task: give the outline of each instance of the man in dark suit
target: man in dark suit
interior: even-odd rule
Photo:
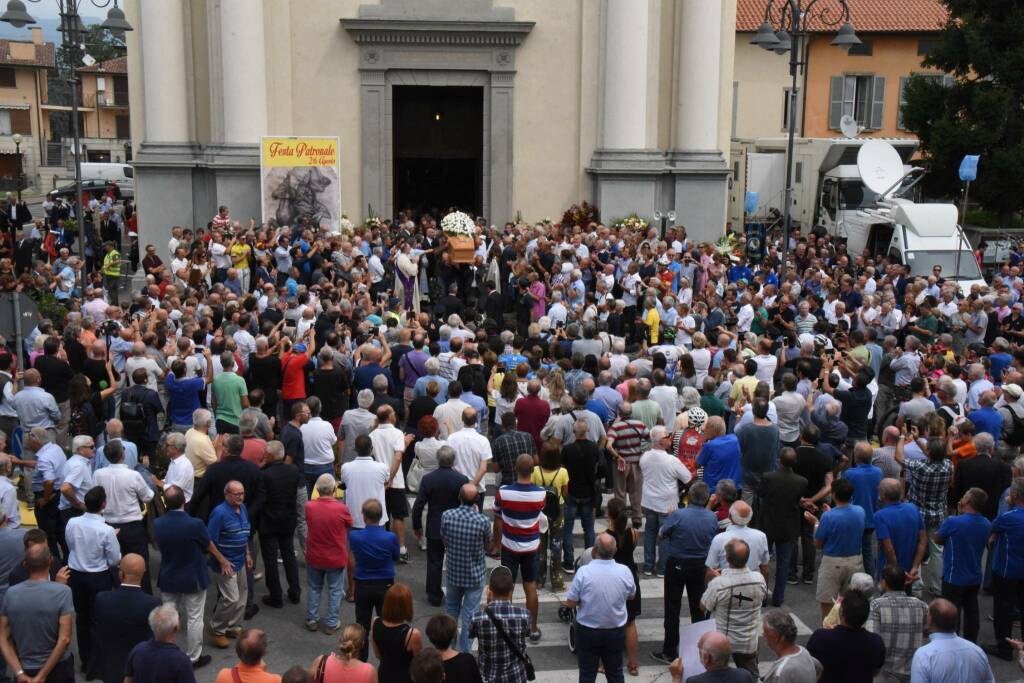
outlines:
[[[442,446],[437,452],[438,469],[426,474],[421,481],[412,513],[414,534],[418,542],[422,535],[422,514],[424,506],[428,505],[426,536],[427,540],[427,563],[426,590],[428,601],[432,606],[440,606],[444,597],[441,586],[442,572],[445,550],[441,534],[441,517],[443,512],[460,506],[459,491],[469,479],[454,469],[455,453],[450,446]]]
[[[35,257],[39,250],[41,240],[28,237],[22,232],[18,232],[16,238],[14,254],[15,268],[16,274],[20,275],[30,271],[32,268]]]
[[[185,501],[184,492],[176,486],[168,486],[164,492],[167,513],[155,520],[155,538],[161,554],[161,560],[157,582],[163,600],[184,609],[187,616],[187,645],[186,652],[194,668],[199,668],[211,662],[210,655],[203,654],[202,650],[206,591],[210,581],[208,568],[204,553],[208,552],[216,558],[223,572],[231,572],[231,565],[211,541],[205,523],[183,511]]]
[[[778,470],[764,474],[760,489],[761,502],[760,517],[762,528],[770,544],[774,544],[777,562],[775,584],[772,595],[772,605],[778,607],[783,603],[787,578],[796,542],[800,535],[802,512],[800,504],[808,483],[806,478],[794,472],[793,468],[797,461],[797,455],[795,449],[787,447],[781,450]]]
[[[977,453],[975,457],[960,461],[957,466],[954,487],[954,500],[960,500],[970,488],[978,487],[987,493],[988,499],[982,510],[977,510],[991,522],[997,516],[1001,494],[1010,486],[1013,476],[1010,465],[993,457],[994,443],[990,434],[980,433],[973,438]]]
[[[301,593],[293,542],[297,521],[296,491],[303,477],[295,465],[284,462],[284,445],[279,441],[270,441],[267,445],[264,465],[261,471],[266,496],[259,524],[259,529],[268,595],[262,598],[263,604],[276,608],[283,607],[282,593],[277,560],[281,556],[288,585],[288,600],[293,604],[298,604]]]
[[[106,683],[123,683],[126,659],[135,645],[148,639],[152,636],[148,621],[149,613],[161,604],[161,600],[144,592],[141,587],[141,581],[146,569],[146,563],[142,556],[133,553],[123,556],[120,565],[120,587],[97,594],[93,608],[93,642],[97,644],[92,663],[95,673]]]

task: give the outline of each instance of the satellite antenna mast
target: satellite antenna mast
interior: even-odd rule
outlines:
[[[850,139],[856,139],[862,131],[863,127],[859,125],[854,117],[848,114],[846,114],[841,117],[840,124],[840,129],[845,138]]]

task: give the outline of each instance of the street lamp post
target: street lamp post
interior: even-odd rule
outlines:
[[[782,262],[780,268],[780,282],[787,265],[791,227],[791,214],[793,189],[794,149],[797,117],[796,112],[798,97],[798,74],[802,68],[806,72],[807,60],[808,34],[811,20],[827,28],[841,25],[831,45],[846,48],[861,43],[851,22],[850,10],[846,0],[828,0],[819,7],[819,0],[768,0],[765,7],[764,20],[751,43],[780,55],[789,52],[789,66],[792,82],[789,94],[787,127],[788,131],[784,201]]]
[[[18,208],[17,211],[20,212],[21,210],[20,206],[22,198],[22,191],[24,187],[24,169],[23,160],[21,156],[20,147],[22,140],[21,134],[16,133],[11,137],[16,147],[16,155],[18,159],[18,170],[16,180],[16,184]]]
[[[61,21],[59,29],[70,48],[71,71],[67,78],[72,104],[72,126],[75,173],[75,216],[78,232],[79,256],[84,259],[85,255],[84,220],[81,185],[81,157],[82,149],[79,125],[79,89],[78,66],[81,58],[79,51],[82,35],[87,30],[78,12],[82,0],[55,0],[58,8]],[[98,26],[117,33],[134,30],[126,20],[124,12],[118,7],[118,0],[90,0],[91,4],[100,9],[113,5],[108,12],[106,20]],[[24,0],[8,0],[6,11],[0,17],[0,21],[8,23],[18,29],[38,22],[27,12]],[[44,0],[28,0],[35,4]]]
[[[674,222],[676,218],[676,213],[673,209],[666,212],[655,211],[654,218],[660,221],[660,239],[664,240],[666,235],[668,222],[670,221]]]

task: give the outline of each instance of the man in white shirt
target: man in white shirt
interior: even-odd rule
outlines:
[[[406,436],[403,432],[395,427],[396,415],[394,409],[388,405],[383,405],[377,410],[378,426],[369,435],[373,448],[374,460],[387,466],[389,472],[384,501],[388,516],[392,522],[392,530],[398,538],[400,546],[400,561],[404,564],[408,563],[408,553],[405,543],[405,520],[409,515],[408,501],[406,496],[405,481],[401,465],[406,447],[413,440],[413,435]]]
[[[478,505],[479,509],[483,510],[485,487],[483,483],[483,478],[492,457],[491,442],[477,431],[477,411],[470,406],[462,411],[461,420],[462,428],[451,434],[447,440],[448,445],[455,451],[456,456],[454,469],[468,478],[470,482],[477,486],[479,492]]]
[[[186,441],[184,434],[176,432],[169,432],[166,438],[165,445],[165,451],[169,459],[169,463],[166,475],[163,480],[157,480],[157,484],[165,491],[171,486],[176,486],[183,492],[186,504],[191,500],[194,486],[194,469],[189,459],[185,457]]]
[[[335,445],[338,439],[330,422],[324,421],[320,416],[322,405],[319,397],[313,396],[305,400],[310,412],[310,420],[300,427],[303,439],[304,457],[304,473],[307,481],[313,480],[325,473],[333,473],[335,460]]]
[[[97,593],[113,589],[113,575],[110,570],[121,562],[121,554],[116,533],[112,527],[106,524],[101,514],[106,504],[106,493],[102,487],[91,487],[84,497],[84,514],[69,520],[65,532],[68,553],[67,558],[70,574],[68,585],[76,599],[75,610],[78,651],[84,670],[88,670],[90,658],[94,651],[92,638],[93,628],[92,609]]]
[[[740,334],[749,332],[755,316],[753,307],[750,302],[750,298],[749,294],[745,292],[740,299],[741,305],[737,315],[737,327]]]
[[[728,566],[709,583],[701,599],[702,609],[713,614],[717,630],[728,637],[733,650],[733,658],[738,667],[746,669],[756,678],[758,669],[757,657],[759,633],[761,625],[761,609],[767,595],[765,577],[749,568],[748,558],[752,551],[742,539],[731,539],[722,551]]]
[[[13,463],[11,457],[5,454],[0,454],[0,514],[6,516],[8,528],[15,529],[20,528],[20,506],[17,496],[17,489],[10,480],[13,470]]]
[[[227,271],[231,266],[230,248],[234,240],[230,240],[225,244],[222,233],[218,231],[214,231],[211,236],[211,240],[209,248],[213,261],[214,268],[213,283],[223,282],[226,279]]]
[[[766,535],[761,531],[749,528],[752,515],[752,510],[749,504],[743,501],[736,501],[730,508],[730,523],[724,531],[715,536],[710,547],[705,565],[710,576],[716,576],[728,566],[725,547],[730,540],[737,538],[745,542],[749,550],[747,567],[753,571],[759,570],[764,577],[768,577],[769,549]]]
[[[158,391],[161,383],[166,373],[162,371],[156,361],[146,355],[146,345],[140,341],[134,343],[132,347],[132,356],[125,360],[125,386],[130,386],[134,383],[130,380],[135,370],[143,369],[147,372],[146,386],[153,391]]]
[[[548,316],[550,319],[552,328],[558,328],[560,323],[564,326],[567,320],[568,312],[562,301],[563,296],[561,291],[554,291],[552,294],[552,303],[548,311]]]
[[[756,377],[759,382],[765,382],[771,387],[773,383],[773,379],[778,363],[778,359],[775,355],[771,353],[772,341],[766,338],[762,338],[758,345],[758,354],[753,358],[757,365]]]
[[[148,534],[142,520],[144,505],[153,499],[154,493],[139,473],[123,464],[124,450],[120,440],[106,444],[105,453],[110,465],[96,472],[94,476],[94,485],[105,488],[107,503],[103,512],[104,520],[115,530],[122,555],[133,553],[140,555],[146,563],[146,569],[141,582],[142,589],[147,593],[151,593],[148,565]],[[74,441],[93,441],[91,436],[77,436]]]
[[[390,467],[375,460],[373,456],[373,443],[368,435],[359,435],[354,441],[356,455],[355,459],[342,465],[339,482],[346,486],[346,501],[353,519],[353,528],[365,528],[362,512],[363,502],[372,499],[383,501],[386,497],[385,486],[390,477]],[[387,511],[382,507],[382,517],[380,524],[385,524],[388,520]]]
[[[663,425],[656,425],[650,430],[651,448],[642,454],[639,463],[643,478],[641,495],[642,507],[645,516],[644,537],[644,574],[650,576],[657,570],[658,576],[664,576],[666,559],[664,552],[657,552],[657,534],[668,515],[678,507],[678,495],[677,481],[687,484],[692,479],[692,475],[679,459],[666,453],[672,442],[671,433]]]
[[[250,313],[244,313],[238,318],[239,329],[234,332],[233,337],[238,351],[242,358],[243,365],[248,369],[250,355],[256,352],[256,340],[249,330],[252,319]]]
[[[461,400],[463,389],[461,382],[455,380],[450,382],[447,388],[448,397],[446,402],[438,406],[433,412],[433,416],[438,422],[439,428],[437,438],[444,440],[459,429],[464,411],[471,408],[469,404]]]

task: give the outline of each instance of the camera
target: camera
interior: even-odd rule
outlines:
[[[99,325],[99,332],[106,337],[112,337],[117,335],[120,329],[119,324],[114,320],[106,320]]]

